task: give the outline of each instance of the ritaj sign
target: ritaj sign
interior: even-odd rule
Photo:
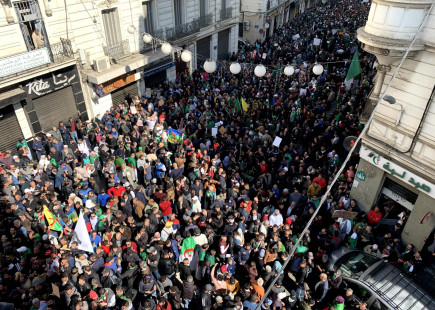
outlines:
[[[23,85],[29,96],[33,98],[41,96],[65,87],[70,85],[77,79],[77,75],[75,70],[60,70],[52,73],[48,75],[45,75],[37,79],[31,80],[27,82],[27,84]]]

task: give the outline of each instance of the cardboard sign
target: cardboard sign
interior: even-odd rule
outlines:
[[[224,135],[226,132],[226,128],[224,127],[220,127],[219,129],[219,133],[222,135]]]
[[[59,298],[61,298],[59,287],[55,284],[52,283],[52,285],[51,283],[52,287],[53,295]]]
[[[342,218],[345,220],[350,219],[348,220],[353,220],[357,215],[359,213],[355,212],[348,211],[342,210],[335,210],[333,214],[332,213],[332,218]]]
[[[279,147],[282,140],[283,139],[277,136],[274,140],[273,145],[274,146]]]

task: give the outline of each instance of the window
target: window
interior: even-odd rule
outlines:
[[[155,13],[155,1],[151,0],[147,1],[142,2],[143,7],[144,23],[144,29],[146,33],[152,33],[154,32],[156,28],[154,15]]]
[[[207,7],[208,1],[204,0],[200,0],[200,17],[204,17],[207,13]]]
[[[28,51],[36,49],[35,43],[33,42],[32,35],[36,28],[40,33],[44,38],[44,43],[46,47],[48,43],[48,40],[45,29],[41,13],[38,4],[36,0],[30,1],[24,1],[14,2],[13,4],[16,11],[26,46]]]
[[[120,28],[117,8],[113,8],[111,9],[103,10],[102,13],[103,21],[105,32],[106,38],[106,42],[109,47],[112,47],[118,45],[122,40]]]
[[[222,0],[221,3],[221,9],[226,9],[227,7],[227,0]]]
[[[176,27],[181,25],[184,24],[184,1],[182,0],[174,0],[174,17],[175,25]]]

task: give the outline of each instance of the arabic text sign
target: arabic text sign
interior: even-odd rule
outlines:
[[[0,59],[0,78],[27,70],[35,68],[50,63],[50,59],[48,51],[46,47],[43,48],[20,54]]]
[[[393,176],[414,187],[420,191],[428,195],[433,198],[435,198],[435,185],[427,181],[417,175],[386,159],[381,156],[372,150],[368,148],[362,148],[360,153],[360,157],[362,158]]]

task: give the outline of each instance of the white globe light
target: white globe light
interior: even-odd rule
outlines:
[[[293,75],[293,74],[295,70],[293,66],[289,65],[287,65],[284,69],[284,73],[286,76],[290,76]]]
[[[153,39],[151,35],[147,33],[146,32],[143,36],[143,41],[146,43],[150,43],[152,40]]]
[[[254,70],[254,74],[258,77],[263,77],[266,73],[266,69],[264,65],[260,64],[261,65],[257,65]]]
[[[128,26],[127,31],[129,34],[134,34],[135,30],[136,30],[134,26],[133,25],[129,25],[131,26]]]
[[[215,61],[213,60],[207,60],[204,64],[204,70],[208,73],[212,73],[216,71],[217,66]]]
[[[241,65],[238,63],[232,63],[230,66],[230,70],[232,74],[239,74],[241,70]]]
[[[183,50],[181,54],[181,59],[185,62],[190,62],[192,58],[192,54],[191,52],[187,50]]]
[[[321,75],[323,73],[324,69],[322,65],[321,64],[317,64],[317,62],[312,69],[313,73],[316,75]]]
[[[172,46],[168,43],[163,43],[161,47],[161,50],[163,54],[167,55],[171,53],[172,51]]]

